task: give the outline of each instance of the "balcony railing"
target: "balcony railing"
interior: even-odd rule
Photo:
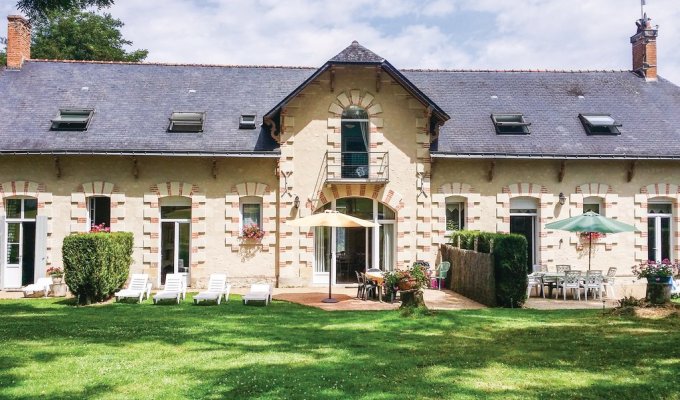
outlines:
[[[389,181],[389,153],[385,152],[327,152],[326,157],[326,182],[331,183],[365,182],[376,183],[385,183]]]

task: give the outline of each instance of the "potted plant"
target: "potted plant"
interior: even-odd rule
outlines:
[[[54,284],[60,284],[63,282],[63,278],[64,274],[63,269],[59,267],[51,267],[46,270],[47,275],[51,276]]]
[[[387,271],[383,273],[384,279],[383,283],[385,291],[386,297],[392,301],[394,300],[399,289],[399,283],[403,276],[403,271]]]
[[[669,302],[671,297],[671,285],[673,276],[678,274],[680,270],[677,259],[674,264],[668,259],[664,259],[660,262],[650,260],[633,268],[633,273],[638,279],[647,278],[646,299],[654,304],[661,304]]]
[[[247,239],[260,240],[265,235],[265,231],[260,228],[257,224],[248,224],[243,226],[241,234],[242,234],[242,238]]]

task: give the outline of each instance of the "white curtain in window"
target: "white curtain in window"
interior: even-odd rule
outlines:
[[[369,122],[370,121],[367,120],[359,122],[359,124],[363,141],[366,151],[369,151],[369,144],[368,140],[369,130]]]

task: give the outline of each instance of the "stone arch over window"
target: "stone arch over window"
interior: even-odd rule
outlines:
[[[348,197],[362,197],[376,200],[386,205],[396,213],[396,236],[397,240],[396,267],[403,268],[409,265],[419,257],[418,252],[429,254],[431,245],[430,230],[430,216],[422,223],[416,223],[405,213],[401,212],[405,206],[402,195],[392,190],[387,190],[383,185],[363,184],[350,184],[346,185],[334,185],[326,187],[315,195],[310,195],[306,207],[308,214],[335,200]],[[306,235],[300,239],[300,246],[303,250],[300,254],[300,262],[305,261],[311,268],[314,254],[313,230],[309,229]],[[422,238],[413,239],[418,233],[422,234]],[[428,238],[423,239],[426,233]]]
[[[87,202],[89,197],[98,196],[103,196],[111,198],[111,231],[125,231],[125,195],[119,191],[118,186],[110,182],[100,181],[94,181],[81,184],[76,189],[71,195],[71,224],[70,228],[71,232],[88,232],[90,227],[87,226],[88,217],[88,207]]]
[[[158,276],[158,268],[160,245],[160,212],[159,203],[161,198],[173,196],[186,197],[190,198],[192,206],[191,225],[191,265],[192,271],[200,267],[205,261],[206,221],[205,196],[198,186],[182,182],[163,182],[151,186],[143,198],[144,205],[143,210],[144,219],[143,230],[144,234],[143,243],[143,255],[144,271],[152,277]]]
[[[609,218],[617,219],[619,214],[618,205],[619,200],[618,196],[610,185],[603,183],[585,183],[575,187],[575,192],[569,195],[569,205],[570,203],[569,216],[575,216],[583,214],[584,200],[596,198],[604,209],[599,213]],[[607,251],[611,250],[613,245],[617,243],[618,235],[608,235],[604,238],[598,240],[598,243],[603,243]],[[570,244],[580,246],[581,244],[576,235],[570,235]]]
[[[37,215],[47,217],[47,228],[46,251],[47,256],[46,265],[51,266],[53,242],[52,244],[53,221],[53,210],[51,206],[53,199],[52,193],[46,192],[46,188],[44,184],[31,181],[17,180],[0,183],[0,215],[5,216],[5,199],[19,196],[37,198]]]
[[[554,235],[548,235],[548,231],[543,228],[546,223],[551,222],[554,218],[551,209],[558,201],[558,194],[549,193],[548,187],[535,183],[515,183],[503,187],[500,193],[496,195],[497,211],[497,219],[496,228],[497,232],[508,233],[510,230],[510,199],[518,197],[528,197],[538,199],[538,239],[536,244],[538,251],[537,260],[534,261],[538,264],[545,264],[554,261],[554,249],[558,244],[558,238]]]
[[[678,238],[678,228],[680,224],[680,188],[677,184],[661,183],[654,183],[640,188],[640,193],[634,196],[634,214],[635,226],[640,230],[635,235],[635,258],[637,262],[643,262],[647,260],[648,256],[648,236],[646,227],[648,222],[648,202],[655,200],[665,200],[672,204],[672,210],[673,214],[671,226],[673,230],[671,237],[673,252],[673,258],[677,258],[680,253],[680,244]]]
[[[276,194],[266,183],[252,182],[245,182],[234,185],[225,197],[226,212],[225,217],[226,221],[225,226],[225,246],[233,252],[238,252],[243,244],[241,237],[241,200],[249,198],[260,198],[262,207],[261,213],[262,221],[262,228],[265,232],[265,236],[260,240],[258,244],[263,252],[268,252],[274,249],[276,245],[276,215],[277,201]],[[283,253],[279,256],[283,257]]]

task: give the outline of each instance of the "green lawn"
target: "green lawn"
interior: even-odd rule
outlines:
[[[493,309],[476,311],[457,311],[404,317],[398,312],[327,312],[278,301],[269,306],[244,306],[233,295],[231,301],[218,307],[192,306],[188,300],[180,306],[117,304],[77,308],[58,300],[0,300],[0,398],[88,398],[103,399],[126,398],[217,398],[396,399],[489,398],[496,399],[527,398],[680,399],[680,317],[652,320],[602,315],[601,311],[544,311]]]

